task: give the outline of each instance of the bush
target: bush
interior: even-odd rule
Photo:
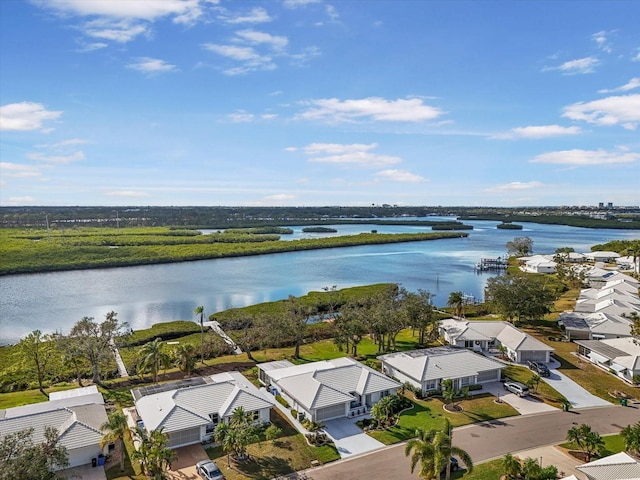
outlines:
[[[469,391],[475,391],[480,390],[484,387],[483,386],[482,384],[475,384],[473,385],[469,385],[468,388]]]
[[[298,418],[298,414],[297,410],[293,409],[292,408],[290,412],[294,419],[297,419]]]
[[[279,394],[278,393],[275,397],[276,401],[282,405],[286,408],[289,408],[290,406],[287,400]]]

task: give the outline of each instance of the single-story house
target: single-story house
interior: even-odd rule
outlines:
[[[100,427],[108,420],[104,405],[104,399],[95,386],[89,386],[50,394],[50,401],[0,410],[0,437],[21,431],[28,428],[34,428],[33,441],[38,444],[44,440],[45,427],[50,426],[58,431],[59,444],[68,450],[69,468],[92,463],[93,458],[97,461],[98,455],[108,453],[108,447],[101,449],[100,442],[104,434]]]
[[[629,383],[634,383],[634,377],[640,376],[640,340],[633,337],[625,337],[623,338],[618,338],[599,340],[576,340],[575,342],[578,346],[578,353],[589,360],[596,365]]]
[[[210,440],[218,423],[228,421],[236,408],[241,407],[259,423],[270,422],[270,411],[274,404],[273,397],[257,388],[239,372],[226,372],[214,375],[136,389],[132,390],[136,410],[144,428],[149,432],[160,429],[169,435],[168,447],[174,448]]]
[[[621,296],[616,294],[612,294],[600,299],[578,299],[573,311],[580,313],[595,313],[599,312],[616,315],[630,315],[634,312],[640,315],[640,305],[638,297],[626,296]]]
[[[635,480],[640,478],[640,461],[625,452],[621,452],[581,465],[574,467],[585,475],[585,480],[611,480],[615,479],[622,480]]]
[[[552,255],[535,255],[528,257],[520,257],[518,260],[521,265],[521,270],[530,273],[554,273],[556,270],[557,264],[554,260]]]
[[[593,313],[565,312],[560,314],[558,324],[565,329],[565,333],[569,340],[576,340],[603,339],[627,337],[631,335],[631,320],[622,316],[600,312]]]
[[[605,251],[596,251],[594,252],[588,252],[584,254],[588,261],[601,262],[607,263],[608,262],[612,262],[621,256],[617,252]]]
[[[285,398],[292,408],[313,421],[325,421],[335,418],[352,417],[366,413],[384,396],[395,394],[402,385],[396,381],[375,370],[347,357],[296,365],[286,361],[267,362],[258,365],[260,381],[268,387],[273,394],[279,393]]]
[[[501,346],[506,347],[508,357],[515,363],[524,363],[532,360],[548,363],[550,359],[550,355],[555,349],[516,328],[511,323],[503,321],[472,321],[452,319],[445,319],[440,322],[439,330],[441,334],[450,345],[467,348],[480,352],[494,352]]]
[[[431,348],[386,354],[378,357],[382,363],[382,370],[386,375],[396,378],[403,383],[408,382],[425,393],[431,391],[440,389],[443,380],[452,379],[454,389],[459,389],[466,386],[500,381],[501,371],[506,365],[496,360],[463,348],[448,346]]]
[[[630,270],[634,272],[640,272],[640,256],[623,256],[615,259],[617,266],[621,269],[626,270]]]
[[[629,275],[617,271],[607,270],[595,267],[591,268],[592,269],[587,270],[585,275],[591,287],[601,288],[610,282],[622,281],[638,288],[639,282]]]

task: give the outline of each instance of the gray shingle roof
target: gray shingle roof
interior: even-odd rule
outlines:
[[[577,466],[576,468],[587,475],[592,479],[597,480],[632,480],[640,478],[640,462],[627,454],[622,452],[585,464]]]

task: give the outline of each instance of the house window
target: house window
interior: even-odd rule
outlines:
[[[429,391],[430,390],[435,390],[436,388],[436,381],[434,380],[430,380],[432,381],[426,382],[425,386],[425,390]]]
[[[213,413],[209,414],[209,418],[210,418],[212,423],[214,426],[218,424],[219,422],[219,414],[217,413]]]
[[[216,426],[215,424],[208,424],[206,427],[206,435],[211,435],[214,433]]]
[[[465,348],[473,348],[474,344],[475,343],[471,340],[465,340]]]
[[[260,412],[258,411],[250,411],[252,412],[248,412],[247,416],[251,421],[256,422],[259,420],[260,420]]]

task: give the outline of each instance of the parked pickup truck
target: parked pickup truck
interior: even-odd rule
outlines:
[[[550,376],[550,372],[547,366],[543,363],[535,361],[530,361],[529,360],[528,365],[531,370],[535,372],[542,377],[548,377]]]

